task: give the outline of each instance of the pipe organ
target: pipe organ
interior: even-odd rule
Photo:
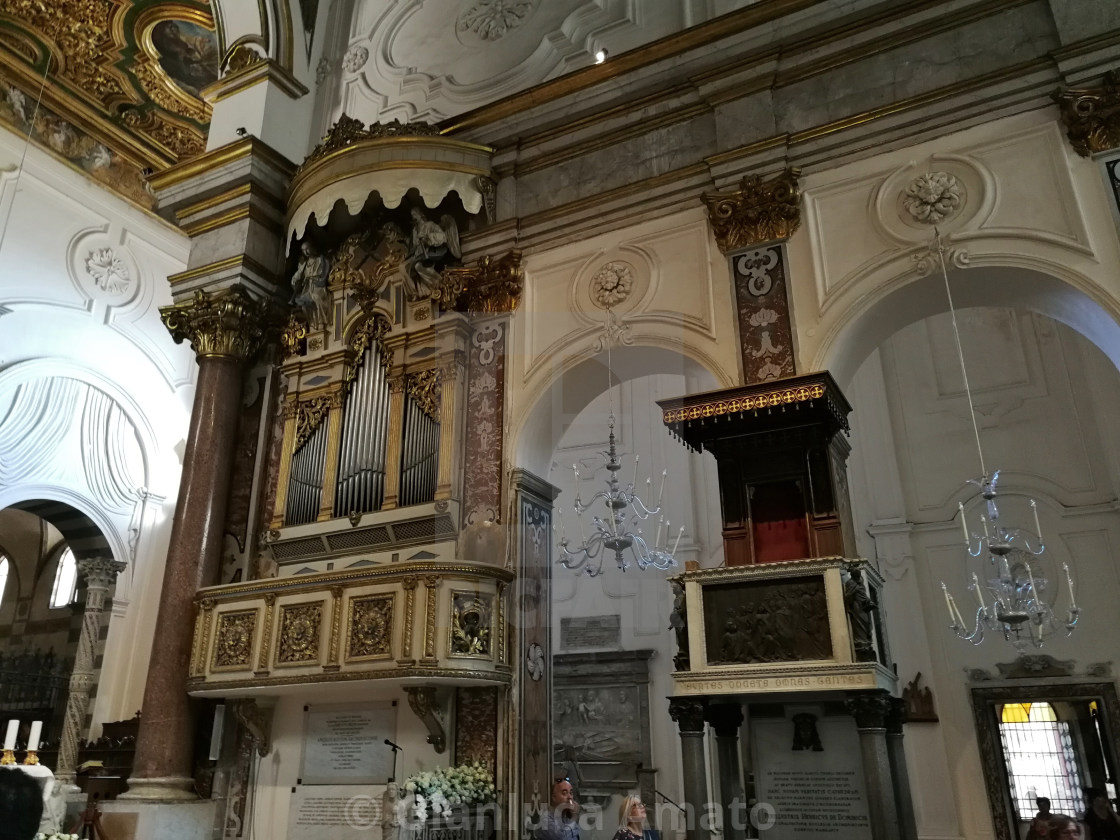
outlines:
[[[386,456],[390,409],[390,393],[388,367],[378,344],[367,347],[359,361],[349,396],[344,403],[338,475],[333,516],[337,517],[380,510],[384,499],[386,474]]]
[[[304,524],[315,521],[319,512],[325,467],[325,457],[327,446],[327,427],[321,424],[294,453],[292,458],[285,516],[285,524],[291,525]]]
[[[406,380],[401,466],[400,505],[405,506],[430,501],[434,498],[437,481],[440,427],[439,419],[441,383],[438,368],[408,375]]]

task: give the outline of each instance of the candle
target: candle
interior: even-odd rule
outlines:
[[[951,611],[954,617],[954,620],[957,626],[961,627],[965,627],[963,619],[955,603],[955,600],[951,594],[948,595],[949,599]]]
[[[658,521],[658,526],[655,540],[654,544],[655,548],[660,546],[661,535],[662,529],[664,522],[664,516],[660,515]]]
[[[1042,540],[1041,529],[1038,515],[1036,501],[1031,498],[1030,503],[1032,510],[1036,532],[1041,544]]]
[[[672,551],[670,556],[675,556],[680,541],[685,527],[681,526],[678,532],[678,536],[677,537]]]
[[[564,527],[563,512],[562,508],[557,508],[557,521],[554,525],[554,531],[555,533],[558,522],[559,529],[559,542],[564,543]]]
[[[573,471],[576,482],[578,483],[580,477],[578,468],[577,464],[573,463],[572,466]]]
[[[631,486],[635,488],[637,487],[637,480],[639,461],[640,456],[636,454],[634,458],[634,468],[632,481]]]
[[[30,752],[34,752],[38,750],[42,727],[42,721],[34,721],[31,725],[30,734],[27,749]]]
[[[958,501],[958,506],[961,518],[961,522],[962,532],[966,545],[970,545],[970,536],[968,532],[963,503]]]
[[[19,720],[10,720],[7,727],[6,734],[3,745],[3,750],[14,750],[18,731],[19,724]]]
[[[975,571],[972,576],[973,582],[973,587],[979,603],[981,611],[985,610],[986,606],[983,597],[978,578]]]
[[[657,507],[660,508],[661,506],[664,489],[667,473],[667,469],[663,470],[661,483],[659,491]]]
[[[949,613],[951,622],[955,623],[955,619],[953,612],[952,605],[946,584],[942,580],[941,586],[944,596],[947,609]]]
[[[1074,588],[1071,574],[1067,563],[1062,565],[1067,578],[1067,585],[1069,589],[1070,595],[1071,608],[1076,610],[1076,605],[1074,593]]]
[[[1029,563],[1024,563],[1025,570],[1027,574],[1031,591],[1033,598],[1037,605],[1039,599],[1032,573]]]
[[[981,515],[980,519],[982,524],[983,529],[985,538],[988,539],[989,535],[988,522],[985,516]]]

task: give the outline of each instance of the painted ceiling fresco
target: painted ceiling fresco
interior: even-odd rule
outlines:
[[[148,208],[153,204],[142,174],[145,168],[157,170],[203,152],[211,113],[200,92],[219,77],[220,46],[208,3],[181,0],[6,0],[0,6],[0,121],[127,198]]]

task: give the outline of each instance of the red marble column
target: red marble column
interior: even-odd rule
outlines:
[[[175,339],[189,338],[198,355],[199,373],[157,619],[157,635],[148,670],[135,760],[127,798],[161,800],[194,799],[192,774],[193,716],[186,689],[194,623],[194,600],[197,589],[217,582],[236,437],[244,361],[259,345],[264,308],[239,290],[208,295],[199,292],[191,302],[163,309],[164,320]]]

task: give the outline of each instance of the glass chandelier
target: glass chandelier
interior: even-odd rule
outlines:
[[[1034,531],[1001,525],[997,499],[998,469],[989,474],[986,468],[947,272],[944,249],[939,232],[935,232],[935,245],[946,290],[953,329],[982,475],[967,482],[979,488],[985,510],[979,517],[979,533],[970,532],[962,502],[958,502],[962,532],[969,555],[976,558],[987,554],[990,577],[983,582],[974,571],[968,588],[974,593],[978,605],[974,618],[967,622],[958,609],[954,598],[943,580],[941,585],[950,617],[950,629],[959,637],[978,646],[988,633],[999,633],[1021,653],[1029,646],[1040,648],[1046,639],[1058,632],[1073,633],[1081,612],[1075,601],[1073,580],[1067,563],[1062,564],[1071,601],[1065,620],[1060,619],[1044,596],[1050,582],[1047,578],[1035,574],[1030,562],[1045,552],[1035,499],[1029,502],[1033,517]]]
[[[662,512],[662,501],[668,470],[662,470],[657,503],[650,508],[637,493],[639,456],[634,455],[632,480],[623,487],[619,475],[623,467],[616,448],[613,391],[614,382],[610,349],[613,338],[625,331],[614,320],[611,310],[607,308],[606,327],[599,347],[606,346],[609,402],[607,451],[601,453],[603,465],[592,470],[607,469],[606,486],[598,491],[584,504],[578,487],[581,477],[578,463],[572,465],[577,487],[573,507],[578,519],[579,543],[574,546],[565,534],[563,509],[558,509],[554,532],[558,532],[558,563],[565,567],[595,577],[602,573],[604,560],[612,553],[619,569],[625,571],[631,566],[631,557],[640,569],[652,568],[666,570],[676,566],[675,554],[684,531],[683,526],[678,529],[672,549],[668,548],[672,527]],[[652,544],[644,537],[640,524],[656,517],[657,529]],[[591,516],[592,534],[586,535],[584,515],[599,506],[601,514]],[[647,494],[652,490],[652,477],[647,477],[645,483]]]

